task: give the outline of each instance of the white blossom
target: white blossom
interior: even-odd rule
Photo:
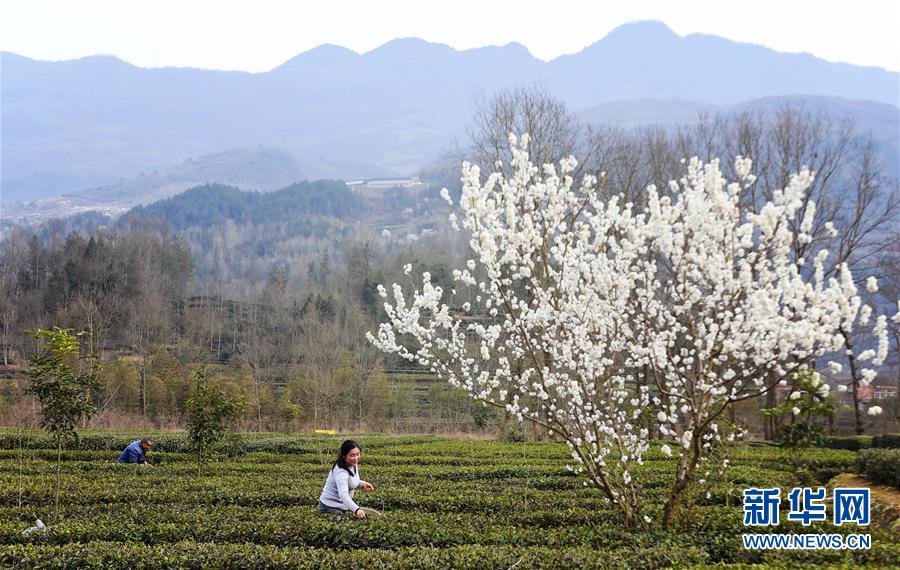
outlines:
[[[873,358],[876,354],[875,350],[869,349],[859,354],[856,358],[860,361],[865,361]]]
[[[862,369],[860,373],[861,379],[860,381],[862,385],[867,385],[871,383],[877,376],[877,371],[873,369],[866,368]]]

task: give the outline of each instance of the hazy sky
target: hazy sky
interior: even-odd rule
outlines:
[[[900,70],[900,3],[896,0],[659,0],[602,1],[544,0],[491,1],[487,0],[373,0],[317,2],[260,0],[250,1],[214,0],[57,0],[0,0],[0,49],[43,60],[62,60],[97,54],[111,54],[141,67],[180,66],[265,72],[297,54],[324,43],[339,44],[362,54],[396,37],[418,37],[460,49],[519,42],[544,61],[578,51],[602,38],[610,30],[631,20],[660,19],[681,36],[697,32],[763,45],[784,52],[807,52],[824,59]]]

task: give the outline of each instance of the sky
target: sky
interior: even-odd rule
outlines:
[[[681,36],[700,32],[789,52],[807,52],[823,59],[900,71],[900,4],[897,0],[684,0],[632,0],[625,2],[558,0],[367,0],[316,2],[277,0],[236,1],[232,0],[0,0],[0,49],[36,59],[56,61],[100,54],[114,55],[141,68],[169,66],[264,72],[301,53],[324,43],[340,45],[362,54],[398,37],[417,37],[461,50],[518,41],[545,62],[561,55],[575,53],[604,37],[609,31],[627,22],[651,19],[662,21]]]

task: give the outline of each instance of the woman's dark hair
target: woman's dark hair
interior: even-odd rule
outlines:
[[[353,473],[346,461],[346,457],[352,450],[361,447],[353,440],[348,439],[342,443],[338,457],[333,466],[336,466],[345,469],[352,477]]]

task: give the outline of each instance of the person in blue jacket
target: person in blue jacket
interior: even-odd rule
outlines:
[[[118,463],[124,463],[149,464],[146,459],[146,452],[152,448],[152,441],[148,436],[130,443],[118,458]]]

